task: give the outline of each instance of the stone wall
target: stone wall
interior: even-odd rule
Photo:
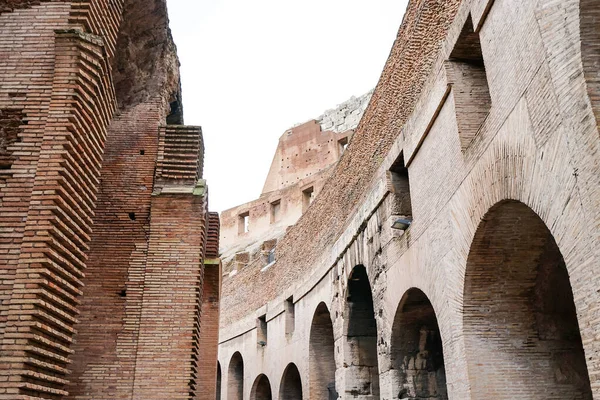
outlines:
[[[311,346],[320,344],[310,336],[326,309],[332,322],[333,352],[335,375],[335,389],[341,398],[530,399],[599,398],[598,379],[600,348],[598,325],[599,237],[600,140],[594,110],[597,95],[588,52],[593,43],[581,41],[594,35],[585,19],[599,9],[588,2],[523,2],[475,0],[458,2],[411,1],[385,69],[351,145],[311,207],[277,245],[277,262],[264,272],[243,270],[224,283],[219,354],[223,386],[232,381],[228,369],[233,355],[243,359],[244,399],[250,398],[251,383],[262,375],[267,376],[274,398],[279,400],[285,372],[292,365],[298,366],[304,398],[314,398],[315,376]],[[357,339],[356,330],[373,314],[377,332]],[[266,316],[268,344],[258,344],[257,319]],[[357,282],[365,283],[364,270],[372,301],[372,310],[364,291],[355,291]],[[405,230],[391,228],[400,215],[412,219]],[[291,335],[286,328],[291,300],[296,328]],[[411,199],[407,214],[406,197]]]
[[[427,2],[411,2],[386,67],[350,145],[336,167],[332,177],[325,182],[324,189],[303,217],[278,246],[276,254],[280,268],[275,268],[264,274],[258,274],[254,271],[245,272],[249,277],[238,275],[235,280],[224,282],[222,326],[228,325],[280,295],[293,281],[302,280],[317,266],[316,262],[340,233],[346,223],[347,218],[367,194],[366,190],[400,130],[413,108],[430,72],[457,6],[453,3]],[[264,289],[257,297],[254,293],[236,289],[244,280],[255,281]]]
[[[356,129],[370,101],[373,91],[371,91],[357,98],[353,96],[350,99],[334,108],[327,111],[316,120],[320,124],[323,131],[332,131],[338,133],[342,133],[347,131]]]
[[[225,264],[225,272],[230,273],[250,264],[260,269],[266,265],[257,253],[264,242],[280,239],[288,227],[294,225],[306,210],[309,202],[318,194],[333,170],[333,166],[338,162],[352,138],[353,133],[368,103],[371,92],[359,98],[353,97],[336,108],[328,111],[317,120],[310,121],[290,129],[281,136],[268,174],[260,198],[254,201],[240,205],[222,212],[221,249]],[[249,260],[236,266],[233,257],[240,252],[249,255]],[[241,230],[242,216],[247,216],[249,228],[247,232]],[[309,190],[312,194],[307,202],[306,195]]]

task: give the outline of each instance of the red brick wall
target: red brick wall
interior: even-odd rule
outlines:
[[[55,56],[54,29],[68,26],[69,3],[52,3],[30,9],[0,15],[0,71],[12,71],[8,73],[0,73],[0,109],[22,110],[23,117],[18,140],[7,148],[14,157],[11,168],[7,170],[0,170],[0,252],[0,338],[4,330],[7,316],[7,305],[9,301],[19,257],[25,224],[36,166],[47,117],[46,111],[50,101],[54,69],[53,65]],[[37,86],[32,89],[28,83],[34,78]],[[32,23],[36,22],[35,35],[32,34]]]
[[[197,398],[203,400],[214,400],[216,396],[217,363],[219,324],[219,309],[221,285],[221,268],[220,261],[212,259],[205,262],[204,280],[203,285],[202,324],[200,332],[200,360],[198,384],[199,389]]]
[[[199,365],[209,360],[199,360],[198,347],[200,324],[200,308],[202,300],[203,268],[203,257],[206,241],[206,204],[203,196],[172,194],[162,194],[153,197],[147,261],[137,351],[134,398],[147,400],[195,398]]]
[[[69,2],[50,1],[46,2],[13,1],[0,7],[0,399],[125,398],[195,398],[200,348],[200,312],[202,305],[202,275],[207,231],[206,192],[204,184],[195,185],[201,176],[203,147],[198,127],[159,127],[165,122],[170,94],[178,91],[177,72],[155,69],[160,88],[150,88],[142,102],[131,104],[113,119],[117,101],[110,68],[119,32],[123,0],[84,0]],[[167,28],[165,2],[160,0],[163,11],[153,29],[162,31],[169,67],[176,58]],[[184,160],[185,175],[163,173],[178,168],[177,160]],[[173,136],[176,142],[160,141],[160,132]],[[125,25],[129,30],[143,24],[143,18]],[[132,64],[137,61],[126,57],[120,61]],[[155,381],[160,374],[165,377],[164,383]],[[166,360],[169,373],[163,374]]]
[[[166,115],[161,103],[159,99],[154,102],[139,105],[121,114],[112,121],[107,139],[97,211],[86,273],[84,294],[80,308],[81,312],[72,371],[71,398],[81,399],[104,398],[130,398],[132,392],[138,327],[140,315],[151,207],[154,172],[158,150],[158,130]]]
[[[108,122],[114,112],[115,102],[106,54],[101,39],[72,30],[55,30],[53,34],[53,76],[45,84],[51,84],[51,95],[47,104],[45,123],[26,152],[14,152],[15,156],[37,149],[37,162],[30,158],[26,187],[31,189],[25,223],[22,232],[18,265],[13,278],[10,270],[7,285],[10,295],[3,303],[3,314],[6,318],[0,352],[0,364],[4,370],[5,382],[0,383],[0,393],[13,399],[17,394],[41,397],[65,395],[64,387],[67,383],[68,363],[78,311],[77,296],[80,295],[98,187],[99,173]],[[35,95],[27,90],[40,75],[36,67],[19,81],[26,86],[22,93],[12,93],[14,97]],[[28,49],[23,52],[29,56],[28,63],[39,54]],[[40,9],[22,10],[24,16]],[[29,24],[32,33],[37,30],[36,24]],[[7,77],[14,79],[14,75],[7,73]],[[17,159],[13,166],[20,167]],[[11,243],[13,251],[18,247]]]

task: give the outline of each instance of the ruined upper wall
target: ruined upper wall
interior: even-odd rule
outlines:
[[[168,103],[168,113],[172,107],[176,116],[172,123],[183,124],[183,115],[181,103],[181,93],[179,69],[179,62],[176,48],[170,31],[166,0],[125,0],[123,15],[123,21],[120,28],[117,44],[116,56],[113,62],[113,73],[119,108],[126,109],[147,101],[151,98],[158,96]]]
[[[296,126],[286,131],[281,137],[262,191],[263,195],[298,183],[325,169],[338,161],[360,120],[371,97],[372,91],[358,98],[353,97],[335,108],[328,110],[318,118]]]
[[[255,269],[247,269],[224,282],[221,325],[226,326],[259,308],[282,293],[296,282],[309,275],[318,266],[317,262],[342,232],[350,215],[364,197],[374,175],[413,110],[439,52],[459,5],[460,0],[415,0],[410,2],[389,58],[368,107],[344,156],[337,165],[333,174],[316,200],[304,215],[282,240],[276,249],[277,265],[262,273]],[[260,293],[255,292],[254,287],[261,287]]]
[[[367,93],[357,98],[353,96],[350,99],[334,108],[327,111],[316,120],[320,124],[323,131],[332,131],[338,133],[342,133],[347,131],[356,129],[369,103],[373,93],[373,89]]]

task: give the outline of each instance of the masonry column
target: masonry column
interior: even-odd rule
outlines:
[[[209,213],[206,258],[204,262],[203,298],[201,311],[202,315],[202,326],[200,332],[200,358],[198,399],[205,400],[214,400],[216,396],[217,366],[220,300],[222,279],[222,270],[221,261],[218,257],[219,241],[219,217],[217,213]]]
[[[139,332],[133,399],[145,400],[182,399],[196,399],[200,337],[200,324],[207,229],[207,194],[205,182],[201,180],[203,147],[200,127],[166,126],[159,131],[159,146],[154,190],[151,207],[148,249]]]

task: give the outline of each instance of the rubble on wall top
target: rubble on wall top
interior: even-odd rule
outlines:
[[[350,99],[334,108],[327,111],[316,120],[320,124],[323,131],[332,131],[338,133],[340,133],[355,129],[358,125],[368,105],[373,93],[373,89],[367,93],[357,98],[353,96]]]

